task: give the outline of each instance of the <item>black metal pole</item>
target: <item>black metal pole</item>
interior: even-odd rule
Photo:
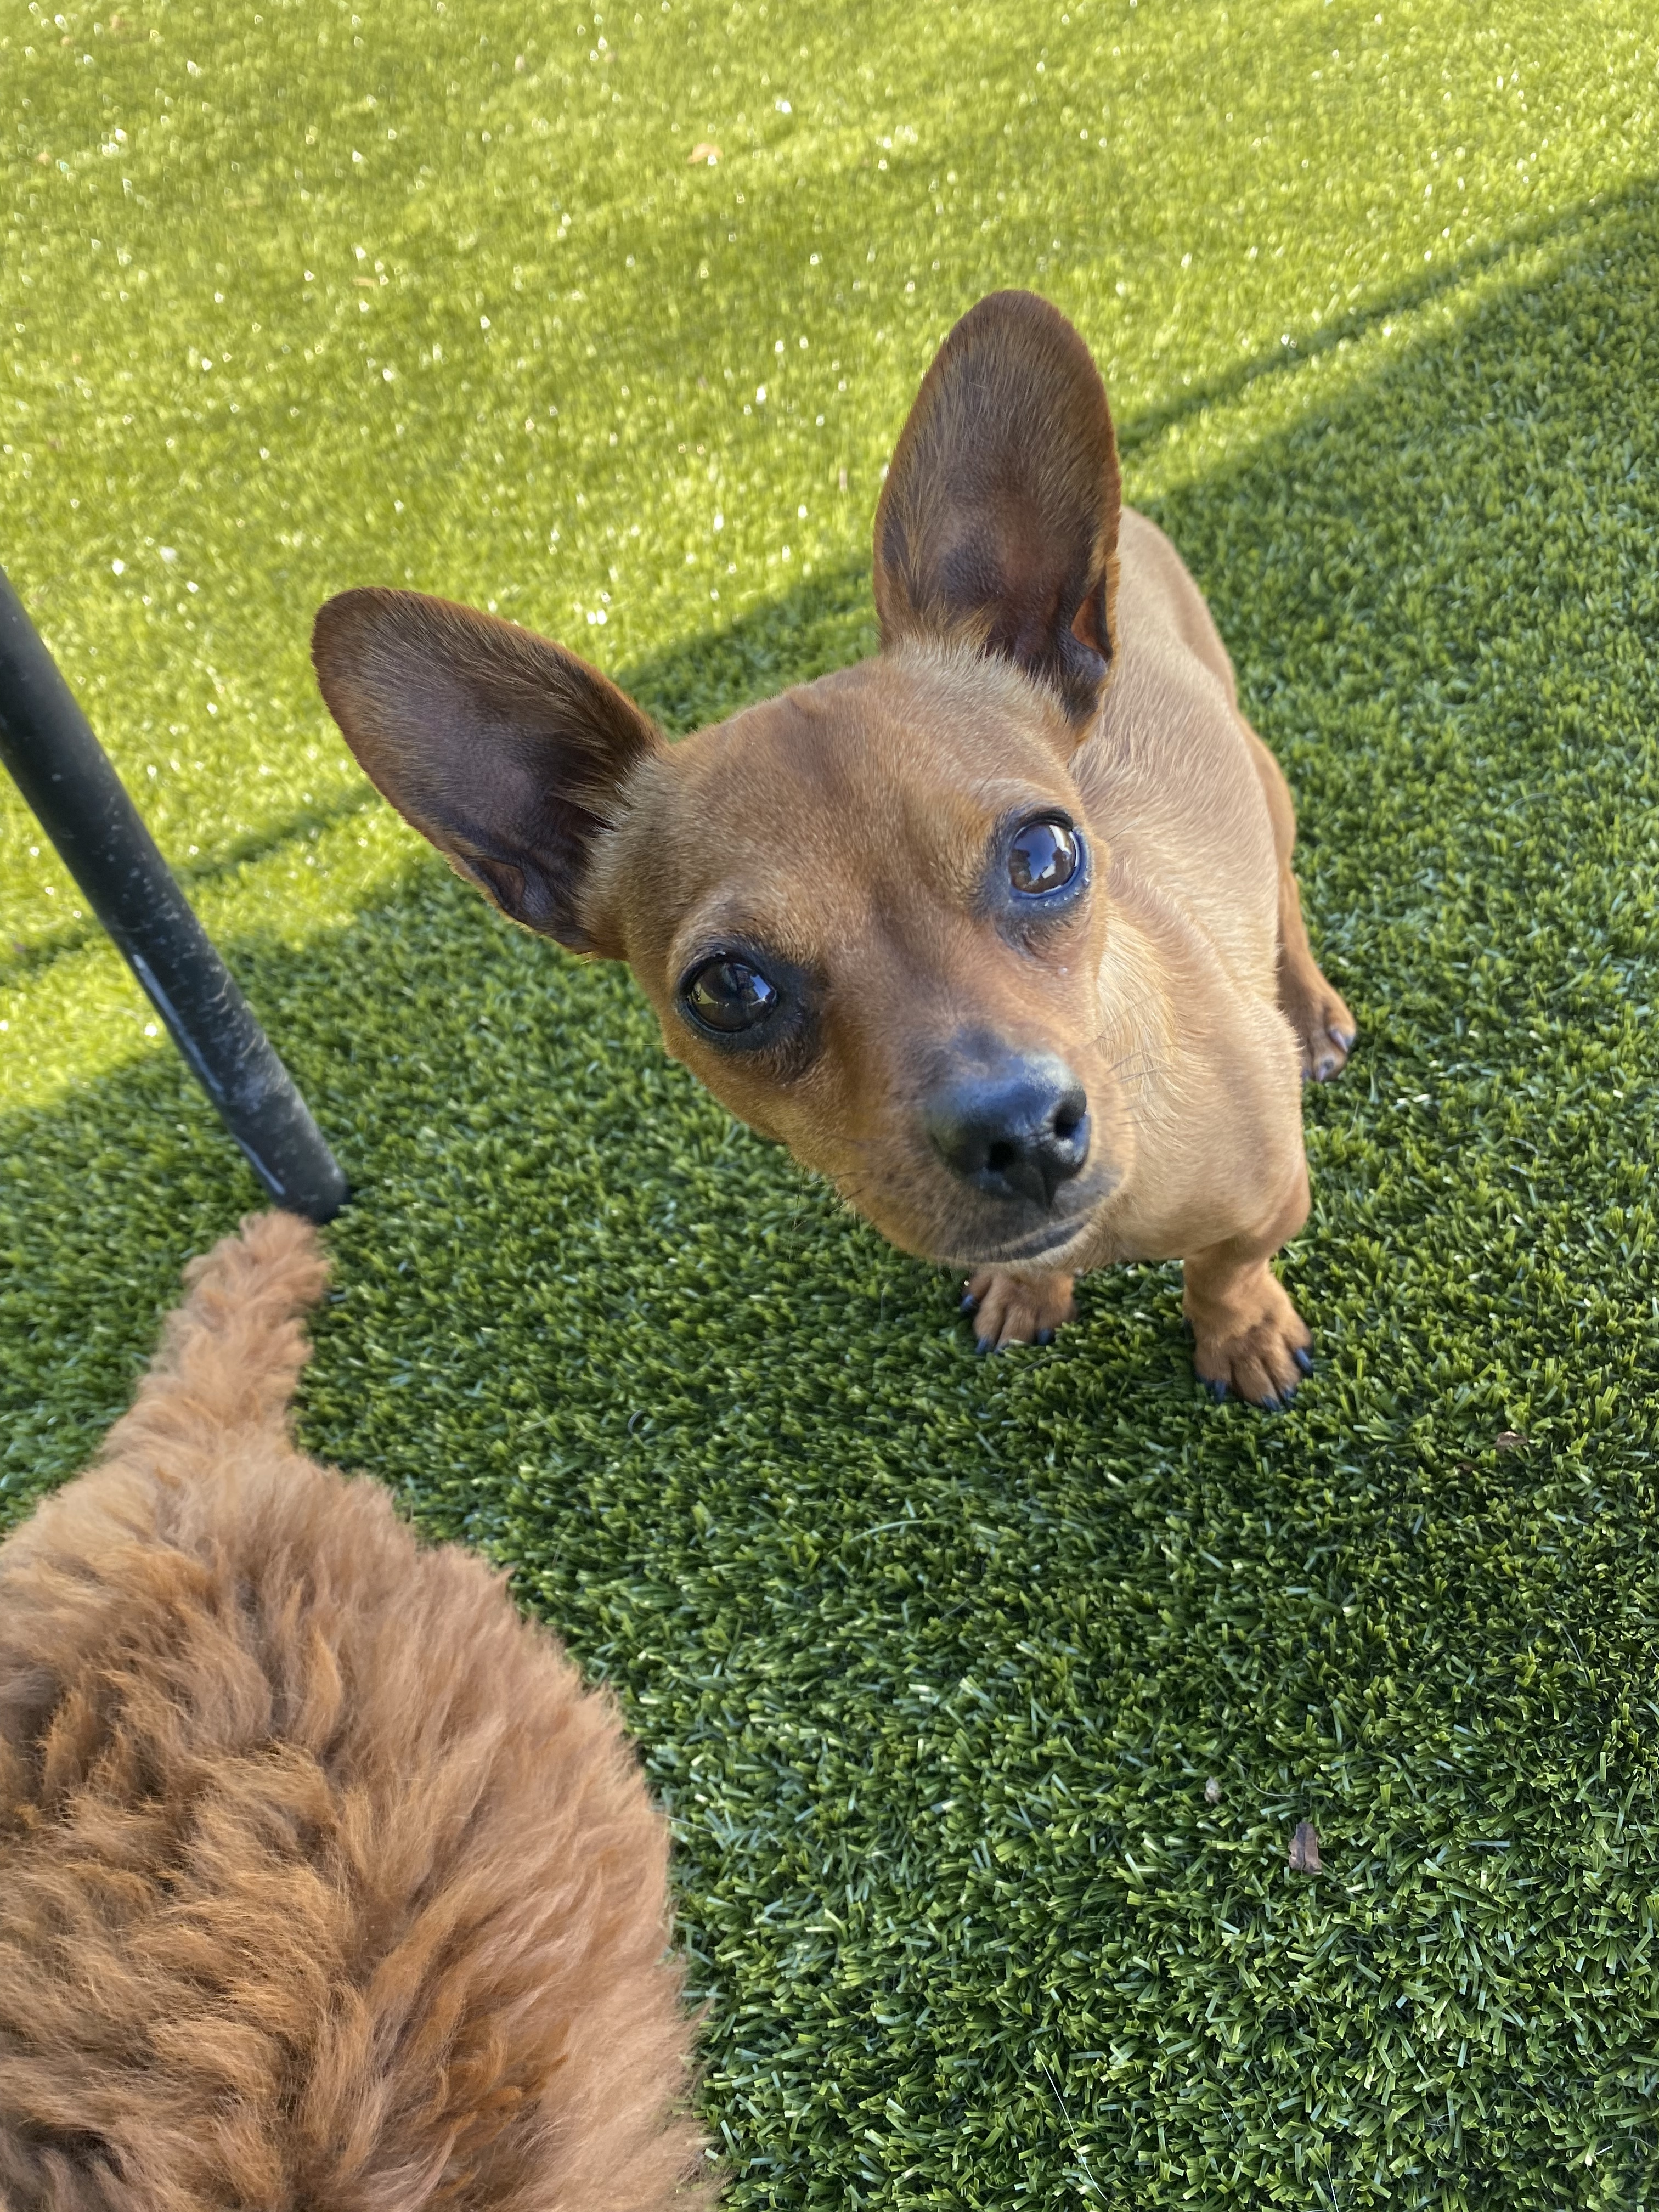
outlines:
[[[0,757],[90,904],[131,966],[171,1036],[269,1193],[280,1206],[319,1222],[331,1218],[349,1195],[346,1180],[294,1084],[186,900],[4,573],[0,570]]]

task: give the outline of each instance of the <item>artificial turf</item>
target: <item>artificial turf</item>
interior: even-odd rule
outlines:
[[[738,2206],[1638,2206],[1659,2190],[1659,1732],[1653,990],[1659,742],[1659,118],[1650,3],[1441,4],[787,6],[169,5],[58,15],[9,0],[0,14],[5,156],[0,553],[355,1179],[303,1413],[310,1447],[384,1474],[422,1528],[483,1546],[620,1696],[676,1825],[682,1938],[710,2006],[703,2103]],[[348,583],[410,580],[548,629],[615,671],[674,729],[871,647],[866,538],[881,463],[942,330],[985,289],[1043,289],[1093,342],[1116,403],[1129,491],[1170,529],[1212,598],[1250,711],[1291,775],[1315,941],[1364,1029],[1355,1065],[1308,1108],[1316,1211],[1285,1263],[1323,1364],[1287,1416],[1209,1406],[1192,1383],[1170,1267],[1097,1278],[1055,1347],[976,1361],[947,1279],[896,1254],[667,1064],[631,982],[514,933],[446,875],[360,782],[308,683],[309,613]],[[9,1519],[78,1463],[124,1401],[182,1261],[256,1200],[256,1189],[15,801],[0,792],[0,1506]],[[1291,1874],[1287,1843],[1314,1820],[1324,1871]]]

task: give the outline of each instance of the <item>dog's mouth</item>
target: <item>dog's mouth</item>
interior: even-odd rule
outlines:
[[[1030,1237],[999,1245],[994,1248],[947,1259],[941,1263],[949,1267],[975,1269],[1008,1265],[1025,1265],[1057,1257],[1079,1239],[1088,1224],[1088,1218],[1054,1226]]]
[[[1098,1218],[1101,1206],[1118,1187],[1121,1177],[1112,1173],[1101,1178],[1082,1205],[1068,1211],[1063,1219],[1040,1222],[1024,1235],[981,1243],[976,1237],[967,1249],[955,1249],[938,1262],[946,1267],[975,1270],[998,1267],[1041,1265],[1062,1270],[1064,1255],[1085,1237]]]

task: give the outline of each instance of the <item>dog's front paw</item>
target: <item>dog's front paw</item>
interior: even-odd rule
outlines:
[[[1236,1310],[1224,1319],[1206,1324],[1190,1315],[1195,1339],[1194,1364],[1200,1379],[1218,1401],[1230,1392],[1266,1410],[1279,1411],[1291,1401],[1301,1382],[1313,1370],[1312,1335],[1279,1283],[1264,1268],[1254,1309]]]
[[[1318,969],[1309,963],[1304,974],[1295,978],[1281,976],[1280,1004],[1299,1043],[1303,1079],[1325,1083],[1344,1068],[1357,1039],[1357,1023],[1346,1004]]]
[[[982,1353],[997,1352],[1014,1344],[1050,1342],[1056,1328],[1074,1317],[1073,1276],[1061,1273],[1017,1274],[996,1268],[978,1272],[966,1285],[962,1310],[975,1316],[977,1349]]]

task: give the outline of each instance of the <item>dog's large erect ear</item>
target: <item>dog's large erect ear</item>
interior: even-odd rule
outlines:
[[[512,918],[578,951],[614,951],[581,905],[581,886],[594,840],[621,820],[629,774],[662,741],[647,717],[603,675],[554,643],[495,618],[415,592],[359,588],[331,599],[315,617],[312,653],[323,696],[362,767],[393,805]]]
[[[899,441],[875,519],[874,583],[884,646],[911,635],[971,636],[1055,690],[1074,723],[1085,722],[1097,707],[1113,654],[1120,479],[1111,417],[1101,378],[1084,341],[1056,308],[1029,292],[990,295],[968,313],[947,336],[924,380]]]

